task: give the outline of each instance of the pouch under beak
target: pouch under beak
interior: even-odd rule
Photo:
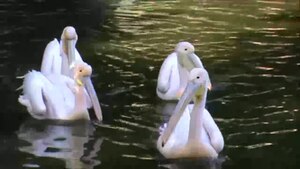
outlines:
[[[98,98],[95,90],[90,77],[89,77],[85,79],[85,87],[92,103],[93,108],[96,116],[99,121],[102,121],[103,117],[102,116],[102,112]]]

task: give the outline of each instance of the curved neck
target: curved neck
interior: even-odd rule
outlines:
[[[203,97],[196,97],[194,100],[194,105],[192,111],[190,115],[190,121],[189,132],[188,141],[190,142],[202,140],[203,133],[203,118],[206,101],[207,94],[207,90],[205,87],[204,91],[205,90],[202,96]]]

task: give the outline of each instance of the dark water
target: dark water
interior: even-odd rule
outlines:
[[[94,1],[24,0],[0,1],[0,87],[1,101],[0,126],[0,169],[29,168],[55,169],[64,168],[175,168],[272,169],[298,169],[300,165],[300,137],[299,133],[300,123],[299,105],[300,101],[300,75],[299,71],[300,61],[300,11],[298,1],[294,0],[281,1],[225,0],[154,0]],[[158,136],[158,127],[168,119],[168,113],[174,104],[161,102],[155,95],[156,80],[162,60],[174,49],[176,43],[183,40],[191,41],[195,46],[196,52],[209,72],[213,85],[213,90],[209,92],[207,107],[222,131],[225,141],[225,147],[218,160],[199,159],[170,161],[163,158],[156,149],[155,143]],[[14,90],[21,84],[21,80],[14,78],[30,70],[39,68],[43,51],[47,43],[55,37],[58,39],[65,25],[75,25],[79,35],[78,48],[84,59],[93,66],[93,78],[104,113],[104,124],[96,125],[79,122],[74,123],[42,122],[31,119],[24,108],[16,102],[19,93]]]

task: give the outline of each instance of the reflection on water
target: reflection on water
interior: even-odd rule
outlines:
[[[90,136],[88,127],[77,128],[60,125],[63,129],[53,132],[57,125],[41,124],[38,128],[32,127],[28,133],[37,133],[28,138],[24,135],[19,139],[31,143],[22,145],[18,148],[28,153],[14,152],[24,164],[35,164],[49,168],[60,166],[62,160],[69,165],[76,163],[86,165],[82,157],[86,150],[96,150],[97,140],[105,138],[99,152],[92,158],[97,164],[95,168],[161,168],[160,161],[164,160],[157,151],[155,145],[160,125],[168,120],[172,104],[165,104],[156,97],[155,89],[158,72],[163,60],[174,48],[179,41],[186,40],[192,42],[195,46],[196,52],[209,72],[214,89],[208,93],[207,108],[212,115],[223,134],[226,146],[221,154],[226,159],[221,168],[249,168],[296,169],[300,167],[297,162],[299,155],[299,131],[300,123],[299,104],[300,100],[299,73],[300,29],[298,0],[256,0],[171,0],[124,0],[102,1],[72,1],[69,6],[67,2],[46,0],[40,1],[17,1],[23,3],[5,2],[0,5],[3,27],[0,31],[0,61],[1,94],[5,99],[3,109],[9,118],[1,118],[0,129],[3,140],[10,139],[13,146],[18,138],[6,136],[16,131],[23,120],[16,117],[27,112],[20,106],[16,106],[17,94],[13,91],[22,81],[14,79],[16,75],[22,75],[30,69],[39,67],[45,45],[55,37],[59,37],[64,24],[73,24],[79,31],[78,49],[88,63],[93,66],[93,79],[104,113],[105,125],[95,126],[95,130]],[[38,143],[37,139],[46,139],[53,147],[39,151],[36,147],[46,146]],[[50,139],[61,136],[62,132],[70,132],[63,137],[70,142],[66,145]],[[64,152],[66,157],[53,163],[52,155],[61,156]],[[80,130],[79,138],[69,133]],[[44,154],[46,160],[35,154]],[[77,157],[71,161],[73,153]],[[107,17],[103,20],[104,10]],[[78,139],[80,143],[71,142]],[[26,131],[21,126],[20,131]],[[49,137],[43,133],[49,132]],[[1,150],[4,155],[7,150]],[[188,163],[182,165],[191,167]],[[64,147],[57,147],[58,143]],[[5,5],[10,7],[8,11]],[[74,152],[80,152],[81,156]]]
[[[20,151],[32,154],[37,157],[49,157],[61,159],[65,162],[65,168],[80,168],[84,169],[93,168],[101,163],[97,158],[97,154],[100,151],[103,140],[101,137],[95,138],[94,137],[95,128],[91,124],[84,122],[77,122],[68,124],[56,122],[49,122],[39,121],[31,119],[25,121],[17,132],[17,137],[25,143],[19,147]],[[31,163],[23,164],[24,167],[44,167],[39,165],[39,163]]]
[[[223,163],[225,159],[224,158],[212,159],[207,158],[203,158],[201,159],[184,159],[174,160],[170,160],[166,163],[161,164],[159,165],[163,168],[172,169],[221,169],[222,167],[222,163]]]

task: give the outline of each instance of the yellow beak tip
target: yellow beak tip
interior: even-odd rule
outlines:
[[[77,79],[76,80],[77,85],[82,86],[83,86],[83,82],[81,80]]]

